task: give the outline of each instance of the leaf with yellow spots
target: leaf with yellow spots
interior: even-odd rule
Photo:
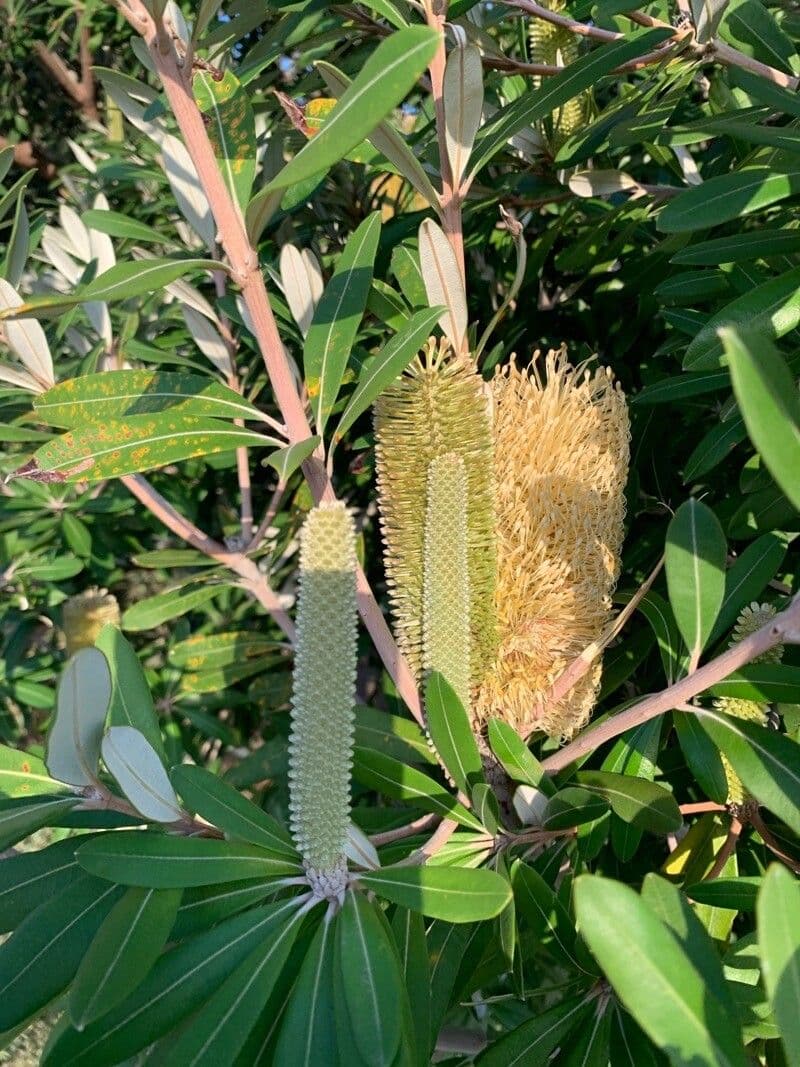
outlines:
[[[120,420],[110,419],[99,425],[84,425],[48,442],[38,450],[30,461],[16,471],[13,476],[44,482],[96,481],[158,468],[189,458],[226,452],[241,446],[266,447],[280,444],[274,439],[215,419],[162,413],[155,415],[136,415]]]
[[[42,759],[28,752],[17,750],[0,744],[0,796],[15,798],[65,791],[64,785],[51,778]]]
[[[170,663],[175,666],[188,668],[193,671],[214,669],[263,658],[265,654],[274,652],[282,646],[256,632],[241,631],[206,635],[195,635],[173,646],[169,652]]]
[[[226,419],[263,420],[262,414],[233,390],[205,376],[182,373],[155,372],[147,370],[119,370],[87,375],[62,382],[36,397],[34,404],[37,414],[51,425],[68,427],[102,423],[129,416],[151,414],[166,411],[184,416],[204,416]]]
[[[219,77],[207,71],[196,71],[193,80],[194,96],[203,118],[220,169],[231,196],[244,209],[249,201],[256,170],[256,138],[254,114],[247,94],[234,74],[229,70]]]

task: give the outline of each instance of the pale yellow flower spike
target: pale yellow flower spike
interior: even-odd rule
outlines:
[[[603,633],[611,614],[611,595],[618,577],[624,514],[624,488],[628,473],[630,429],[625,396],[605,368],[571,367],[563,348],[546,356],[544,380],[536,366],[525,372],[511,365],[498,373],[493,381],[498,574],[495,598],[500,646],[494,665],[479,692],[475,707],[476,731],[492,716],[500,716],[523,735],[539,729],[554,737],[570,737],[587,721],[596,700],[601,670],[599,661],[557,705],[544,708],[544,694],[568,664]]]
[[[72,655],[82,648],[92,646],[106,624],[120,625],[120,610],[116,598],[104,589],[92,588],[80,594],[67,598],[62,607],[63,632],[65,636],[67,654]]]

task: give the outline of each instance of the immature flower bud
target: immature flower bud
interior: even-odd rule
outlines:
[[[754,602],[742,610],[734,627],[730,644],[732,646],[770,622],[776,616],[776,609],[771,605]],[[768,707],[767,703],[732,697],[724,697],[715,699],[714,704],[720,711],[730,716],[766,725]],[[749,799],[749,795],[724,752],[721,756],[728,788],[727,804],[742,805]],[[784,649],[783,645],[776,645],[751,662],[756,663],[778,663],[782,660]]]
[[[92,646],[105,624],[120,625],[120,610],[116,598],[104,589],[93,588],[67,599],[62,606],[62,618],[67,654],[71,656],[81,648]]]
[[[532,64],[565,67],[576,61],[579,55],[578,37],[568,29],[554,24],[544,19],[535,17],[530,20],[529,41],[529,59]],[[590,91],[584,91],[563,104],[538,126],[553,154],[588,121],[592,98]],[[566,13],[564,0],[542,0],[542,5],[553,12]],[[542,85],[542,76],[534,76],[534,85]]]
[[[434,458],[428,467],[424,557],[424,669],[439,671],[453,689],[467,710],[470,703],[470,591],[467,544],[467,477],[464,461],[453,452]]]
[[[423,673],[424,562],[427,480],[430,461],[448,452],[463,460],[467,489],[467,553],[470,590],[471,682],[478,685],[493,658],[496,646],[496,627],[493,601],[496,567],[494,544],[494,471],[489,400],[484,383],[471,362],[453,354],[448,343],[429,342],[424,357],[381,396],[375,406],[377,477],[385,552],[385,564],[397,642],[419,682]]]
[[[607,371],[570,367],[564,349],[546,355],[544,381],[536,368],[526,372],[509,365],[493,379],[498,571],[496,599],[499,639],[498,657],[480,689],[474,713],[478,729],[490,716],[500,716],[525,736],[536,728],[556,737],[569,737],[587,721],[595,701],[600,679],[599,661],[558,704],[545,706],[544,694],[569,663],[600,636],[610,618],[612,592],[618,576],[629,452],[629,420],[624,396]]]
[[[351,772],[354,723],[357,621],[355,532],[353,522],[342,503],[322,504],[308,514],[301,535],[299,584],[290,745],[290,819],[293,836],[305,862],[310,881],[320,896],[336,896],[344,889],[346,878],[344,850],[349,825]]]

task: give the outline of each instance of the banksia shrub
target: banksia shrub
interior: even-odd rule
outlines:
[[[467,488],[467,553],[470,587],[471,681],[478,684],[492,660],[497,642],[493,603],[496,565],[494,546],[494,472],[489,399],[483,382],[471,362],[454,354],[446,341],[430,342],[425,352],[400,379],[380,396],[375,407],[377,477],[385,552],[384,557],[397,642],[418,680],[422,681],[425,524],[428,469],[433,459],[453,452],[464,464]]]
[[[428,471],[424,548],[424,578],[423,663],[426,671],[435,670],[442,674],[467,709],[470,702],[470,593],[467,546],[467,476],[464,460],[451,451],[431,460]]]
[[[308,514],[301,533],[297,627],[292,700],[292,726],[289,751],[290,821],[295,842],[303,857],[310,882],[319,896],[338,896],[344,889],[346,881],[345,847],[350,815],[350,785],[354,723],[357,624],[355,531],[351,518],[342,503],[322,504]]]
[[[532,18],[530,22],[529,41],[529,57],[532,64],[554,66],[567,66],[579,59],[579,46],[578,37],[568,29],[539,18]],[[548,119],[539,124],[539,129],[553,154],[588,121],[591,108],[591,94],[586,90],[565,103],[555,110]],[[565,13],[566,5],[563,0],[542,0],[542,6],[556,13]],[[534,76],[534,84],[541,85],[541,76]]]
[[[538,729],[556,737],[569,737],[587,721],[595,701],[600,679],[599,661],[556,706],[545,706],[544,694],[569,663],[601,635],[611,616],[611,595],[618,576],[624,514],[624,491],[629,461],[629,422],[624,395],[605,369],[572,368],[563,349],[546,356],[544,381],[537,367],[524,371],[510,365],[498,373],[493,382],[498,572],[496,594],[499,646],[495,663],[481,687],[475,709],[475,724],[478,728],[491,716],[500,716],[524,735]]]
[[[776,616],[776,610],[772,605],[753,602],[740,613],[730,642],[732,646],[770,622]],[[739,698],[723,697],[715,700],[714,705],[725,714],[765,725],[767,721],[768,704]],[[728,789],[727,804],[743,805],[750,797],[733,767],[725,755],[721,754]],[[752,661],[752,663],[779,663],[782,659],[784,650],[783,645],[776,645]]]
[[[70,656],[82,648],[92,646],[105,624],[120,625],[120,610],[116,598],[104,589],[93,588],[67,599],[62,606],[62,620],[67,652]]]

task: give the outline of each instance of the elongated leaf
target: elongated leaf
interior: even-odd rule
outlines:
[[[796,268],[757,286],[736,299],[712,316],[688,346],[683,363],[684,369],[697,371],[717,368],[726,356],[719,331],[724,327],[742,327],[759,334],[759,346],[762,341],[782,337],[800,324],[800,298],[797,291],[800,286],[800,268]]]
[[[512,780],[537,787],[546,773],[539,762],[533,755],[523,740],[509,724],[498,718],[494,718],[489,721],[488,736],[492,751]]]
[[[561,1047],[568,1036],[584,1025],[591,1015],[594,1000],[582,994],[568,999],[521,1025],[491,1045],[477,1060],[478,1067],[508,1067],[512,1064],[528,1067],[547,1067],[556,1048]]]
[[[442,309],[438,307],[416,312],[396,335],[384,346],[379,354],[373,357],[364,364],[356,387],[342,415],[334,435],[334,441],[338,443],[355,421],[373,402],[381,392],[399,376],[421,348],[441,314]]]
[[[160,954],[175,920],[181,896],[180,890],[159,890],[132,888],[118,901],[103,921],[80,964],[70,993],[69,1012],[73,1025],[80,1029],[112,1009],[141,983]]]
[[[429,740],[413,720],[362,705],[357,705],[355,712],[355,742],[359,747],[378,751],[402,762],[436,764]]]
[[[24,202],[21,198],[17,204],[11,234],[8,240],[5,261],[2,268],[5,279],[13,286],[17,286],[22,278],[30,249],[30,224]]]
[[[432,671],[426,680],[425,689],[425,707],[431,738],[446,768],[459,788],[468,794],[475,785],[483,780],[482,762],[467,714],[455,692],[439,671]]]
[[[271,816],[240,794],[230,785],[203,768],[184,764],[174,768],[171,775],[173,784],[190,809],[215,826],[224,831],[228,837],[256,845],[292,860],[296,859],[297,854],[289,835]]]
[[[450,244],[442,229],[430,219],[425,219],[419,226],[419,250],[421,271],[430,307],[442,305],[448,310],[440,318],[439,325],[452,343],[456,351],[460,351],[467,327],[466,293],[457,260]]]
[[[186,668],[193,670],[205,670],[227,666],[249,660],[261,660],[269,653],[280,647],[279,643],[255,631],[236,631],[209,635],[197,634],[172,646],[168,654],[170,663],[177,667]],[[137,564],[142,565],[142,556],[136,558]]]
[[[36,398],[34,408],[44,421],[52,425],[66,427],[79,427],[89,424],[95,425],[132,416],[152,414],[164,411],[185,416],[205,416],[223,419],[234,418],[261,420],[261,413],[231,389],[201,375],[131,370],[120,370],[87,375],[61,382]]]
[[[322,434],[329,414],[336,400],[347,363],[365,308],[372,282],[374,262],[380,235],[380,213],[374,212],[366,218],[348,240],[338,261],[336,269],[316,307],[306,339],[303,356],[306,383],[318,432]]]
[[[575,967],[579,967],[574,950],[576,935],[575,927],[566,910],[556,894],[536,870],[523,862],[517,860],[512,867],[511,877],[517,914],[523,917],[537,940],[550,940],[554,952],[565,962]]]
[[[111,726],[103,738],[101,751],[104,763],[116,780],[126,797],[145,818],[156,822],[171,823],[180,819],[183,813],[160,758],[141,732],[131,726]]]
[[[177,838],[149,832],[134,831],[106,835],[81,846],[77,853],[81,866],[91,873],[128,885],[167,889],[209,885],[221,882],[259,877],[268,878],[301,874],[300,864],[289,862],[255,846],[211,839]]]
[[[800,667],[786,664],[764,662],[747,665],[709,688],[713,695],[761,702],[794,703],[800,689]]]
[[[670,262],[683,265],[712,266],[729,263],[748,262],[756,259],[800,252],[800,232],[795,230],[772,230],[765,228],[757,230],[729,235],[690,245],[682,249],[671,258]]]
[[[274,925],[269,942],[253,951],[225,981],[207,1002],[201,1015],[180,1031],[175,1039],[163,1046],[163,1053],[168,1062],[193,1067],[216,1067],[223,1063],[232,1063],[261,1015],[281,974],[302,925],[302,916],[296,912],[283,916],[282,923]]]
[[[411,802],[418,808],[452,819],[473,830],[483,830],[482,825],[472,814],[433,779],[423,773],[379,752],[355,747],[353,774],[362,783],[390,797]]]
[[[708,506],[692,498],[681,505],[669,525],[665,551],[665,566],[671,605],[680,631],[692,657],[698,659],[711,633],[724,597],[725,582],[726,540],[717,518]]]
[[[0,948],[0,1032],[12,1030],[62,992],[73,978],[89,941],[122,891],[118,887],[85,875],[29,914],[27,918]]]
[[[766,339],[751,332],[726,329],[720,333],[730,368],[734,392],[750,436],[765,464],[786,496],[800,509],[800,397],[794,377],[779,353]]]
[[[376,911],[376,906],[358,892],[348,892],[336,925],[335,979],[343,994],[340,1012],[345,1015],[359,1054],[365,1064],[376,1067],[392,1062],[400,1046],[403,1014],[402,1004],[406,995],[397,955],[389,930]]]
[[[78,879],[85,877],[75,858],[76,842],[74,838],[67,838],[45,848],[5,858],[0,865],[0,931],[6,932],[15,928],[38,907],[66,889]]]
[[[112,302],[157,292],[186,274],[202,270],[223,270],[225,265],[218,261],[201,259],[146,259],[133,262],[121,263],[97,276],[92,282],[79,286],[70,295],[48,294],[31,297],[16,308],[0,312],[0,319],[26,317],[46,317],[59,314],[68,308],[92,301]]]
[[[183,587],[153,596],[134,605],[123,614],[122,623],[125,630],[138,631],[151,629],[182,615],[207,602],[219,593],[221,587],[217,585]]]
[[[475,45],[467,44],[463,47],[456,47],[449,55],[445,70],[443,88],[446,144],[454,185],[458,186],[466,170],[469,158],[480,123],[483,106],[483,76],[480,50]]]
[[[213,419],[162,413],[154,415],[137,415],[121,420],[109,420],[97,426],[81,426],[43,445],[31,461],[14,473],[16,477],[23,476],[35,481],[56,482],[96,481],[165,466],[184,459],[230,451],[241,446],[262,447],[281,443],[274,439]]]
[[[655,634],[666,677],[670,683],[676,679],[679,668],[682,651],[681,636],[672,609],[667,601],[652,589],[639,602],[638,609],[646,618]]]
[[[768,870],[757,902],[758,936],[765,983],[771,1004],[779,1027],[788,1066],[795,1067],[800,1063],[800,1017],[796,1008],[800,1000],[800,931],[797,920],[800,910],[800,886],[787,869],[774,863]]]
[[[768,533],[759,538],[745,549],[726,573],[724,599],[709,641],[714,641],[727,631],[735,622],[741,610],[759,596],[778,571],[785,557],[788,543],[785,536],[774,533]]]
[[[54,383],[54,376],[52,358],[47,340],[41,326],[31,318],[16,319],[4,325],[4,335],[7,345],[33,378],[38,389],[46,389]],[[9,315],[16,316],[20,308],[24,307],[24,302],[5,278],[0,278],[0,320]]]
[[[604,970],[621,1001],[654,1042],[666,1052],[675,1067],[681,1067],[690,1062],[709,1067],[745,1067],[746,1057],[739,1037],[731,1027],[721,1007],[708,995],[705,982],[667,928],[630,887],[599,877],[583,875],[575,883],[575,903],[582,934]]]
[[[56,824],[61,817],[77,806],[80,798],[55,796],[45,802],[24,798],[0,801],[0,851],[4,850],[20,841],[44,826]]]
[[[755,909],[758,892],[763,880],[760,877],[741,876],[734,878],[717,878],[687,886],[686,895],[695,901],[717,907],[738,911],[751,911]]]
[[[747,790],[760,802],[772,811],[797,833],[800,833],[800,746],[794,741],[755,723],[729,717],[714,709],[696,709],[700,724],[727,757]]]
[[[92,1067],[112,1067],[150,1045],[204,1003],[220,986],[227,976],[252,952],[269,944],[276,930],[282,927],[286,918],[296,907],[294,900],[264,906],[224,920],[213,928],[161,956],[150,973],[133,993],[115,1008],[80,1032],[72,1028],[63,1029],[48,1049],[43,1061],[44,1067],[74,1067],[91,1062]]]
[[[206,119],[206,127],[216,159],[231,198],[243,208],[247,205],[256,171],[256,135],[254,114],[248,94],[232,71],[228,70],[219,78],[203,70],[196,70],[193,75],[192,86],[195,99],[199,109]]]
[[[313,435],[307,439],[285,447],[269,454],[263,462],[273,467],[277,472],[281,482],[286,482],[291,475],[311,456],[321,443],[321,436]]]
[[[717,225],[752,213],[797,193],[800,189],[800,166],[789,157],[770,166],[745,167],[735,172],[714,177],[685,191],[668,203],[659,216],[658,226],[661,231],[667,233],[689,232]]]
[[[322,128],[270,184],[271,189],[286,188],[325,171],[364,139],[404,97],[433,56],[438,46],[438,34],[426,27],[415,26],[399,31],[381,43],[364,65],[357,77],[345,92]]]
[[[135,219],[121,213],[104,209],[90,209],[83,212],[81,216],[83,223],[92,229],[114,237],[142,242],[170,243],[162,232]]]
[[[4,745],[0,745],[0,796],[16,798],[64,791],[63,784],[53,779],[48,773],[44,761],[37,756],[25,751],[13,749]]]
[[[500,913],[509,903],[511,891],[507,882],[494,871],[425,866],[421,867],[391,867],[359,875],[359,882],[386,899],[433,918],[440,918],[452,923],[471,922],[492,918]]]
[[[680,713],[675,715],[674,722],[679,743],[689,768],[703,792],[712,801],[722,804],[726,802],[728,794],[728,785],[724,766],[717,748],[692,714]]]
[[[675,798],[668,790],[646,779],[623,774],[610,773],[606,771],[584,771],[577,774],[576,779],[582,788],[594,791],[607,800],[612,810],[618,817],[635,826],[659,834],[673,833],[682,826],[682,817]]]
[[[163,763],[167,762],[160,729],[151,694],[136,652],[117,627],[107,623],[96,640],[96,647],[105,654],[111,672],[112,688],[108,719],[111,726],[126,726],[134,728],[140,732],[155,751]]]
[[[84,648],[74,655],[65,668],[58,685],[55,716],[48,734],[45,762],[53,778],[77,786],[88,786],[96,782],[102,735],[111,697],[112,683],[108,663],[102,652],[94,648]]]
[[[605,798],[596,792],[573,786],[566,786],[548,800],[541,818],[541,824],[545,829],[560,830],[587,824],[600,818],[607,812],[609,805]]]

